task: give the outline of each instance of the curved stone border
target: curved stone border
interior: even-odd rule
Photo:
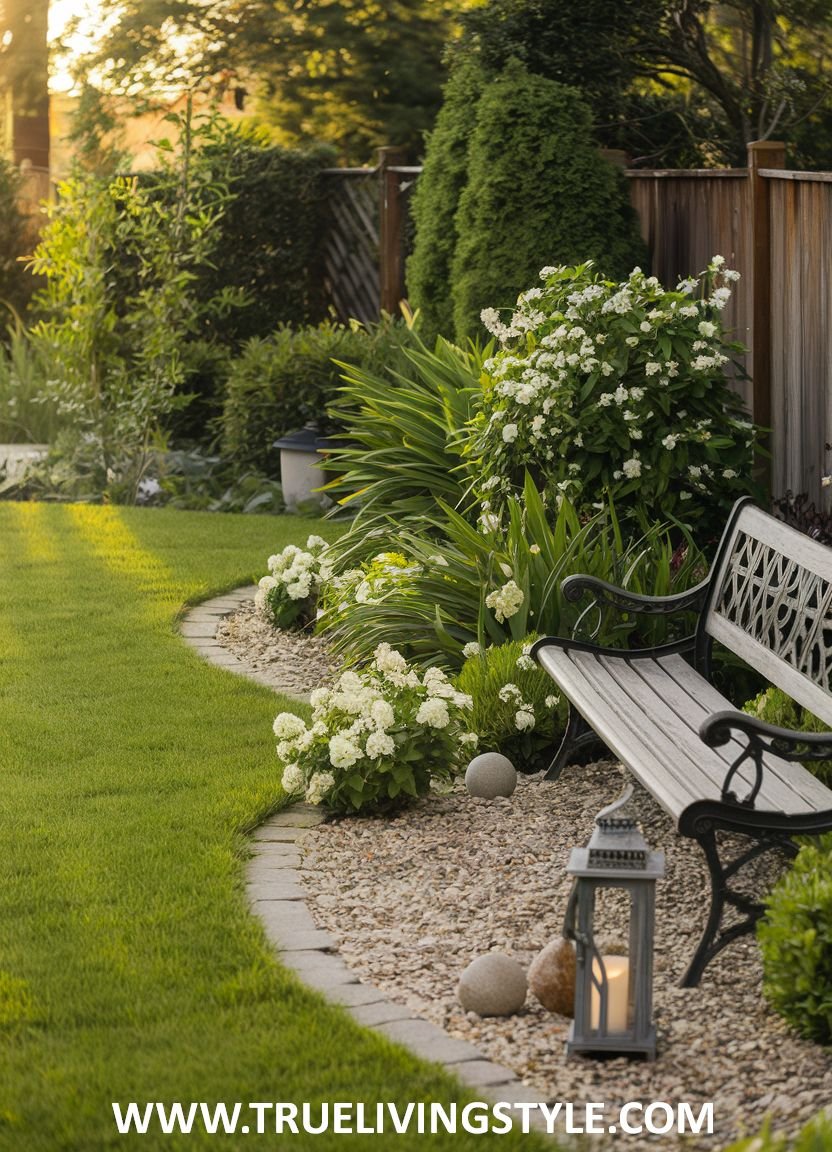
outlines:
[[[247,867],[246,892],[253,912],[260,918],[267,936],[279,954],[281,962],[310,987],[347,1011],[358,1024],[372,1029],[407,1048],[419,1058],[441,1064],[468,1086],[497,1101],[512,1103],[546,1102],[544,1097],[526,1088],[510,1069],[492,1062],[471,1043],[449,1036],[444,1030],[412,1014],[409,1009],[391,1001],[377,988],[361,981],[342,959],[330,934],[318,927],[308,907],[301,878],[301,840],[325,818],[320,809],[300,802],[270,817],[254,831],[251,844],[253,855]],[[222,619],[253,598],[257,586],[247,586],[204,602],[186,613],[179,627],[186,642],[213,664],[262,683],[259,673],[216,642],[217,626]],[[540,1112],[530,1116],[535,1128],[543,1123]]]
[[[227,616],[236,611],[245,603],[253,600],[258,585],[242,587],[203,602],[186,612],[180,623],[180,631],[186,642],[208,661],[229,671],[250,679],[274,690],[267,673],[240,659],[216,640],[218,624]],[[294,692],[289,689],[281,689],[282,694],[298,700],[308,701],[309,693]]]

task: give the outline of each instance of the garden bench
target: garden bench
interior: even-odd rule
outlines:
[[[808,734],[775,727],[738,710],[712,685],[711,652],[715,640],[832,727],[832,551],[755,507],[750,500],[740,500],[733,509],[708,578],[687,592],[667,597],[643,597],[589,576],[575,575],[563,582],[564,595],[573,603],[589,590],[598,604],[630,614],[699,612],[695,630],[689,637],[654,648],[622,651],[576,640],[551,637],[538,639],[531,652],[571,703],[565,736],[546,778],[555,779],[576,750],[600,738],[673,819],[680,834],[696,839],[705,852],[713,895],[706,928],[681,985],[696,986],[707,964],[730,942],[754,928],[764,906],[730,884],[743,867],[772,848],[795,856],[795,837],[832,830],[832,793],[799,762],[832,759],[832,734]],[[716,834],[725,832],[752,838],[739,849]],[[729,924],[722,923],[727,904],[738,913]]]

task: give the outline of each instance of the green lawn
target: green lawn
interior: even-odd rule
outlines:
[[[15,1152],[275,1147],[276,1135],[118,1136],[113,1120],[112,1101],[275,1101],[459,1099],[461,1090],[447,1076],[353,1025],[347,1016],[306,990],[276,962],[257,923],[248,914],[242,888],[247,831],[280,802],[271,726],[276,711],[288,705],[270,692],[205,664],[177,636],[175,621],[183,605],[244,582],[263,570],[265,557],[285,544],[333,528],[302,520],[67,506],[1,504],[0,509],[0,1150]],[[485,1148],[494,1137],[410,1136],[296,1136],[293,1147]],[[543,1146],[520,1135],[500,1139],[501,1148]]]

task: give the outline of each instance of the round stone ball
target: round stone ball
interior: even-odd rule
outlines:
[[[475,757],[468,765],[465,775],[465,785],[470,796],[488,799],[494,799],[499,796],[510,797],[516,788],[517,774],[511,761],[505,756],[497,752],[486,752]]]
[[[527,982],[525,972],[518,962],[505,954],[494,952],[479,957],[470,963],[461,975],[458,986],[458,999],[463,1008],[480,1016],[508,1016],[520,1011],[525,1003],[527,991]]]
[[[539,953],[530,966],[528,977],[529,988],[540,1003],[549,1011],[571,1018],[574,1014],[574,1005],[576,974],[576,961],[574,945],[569,941],[562,938],[552,941]]]

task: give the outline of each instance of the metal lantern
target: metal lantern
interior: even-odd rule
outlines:
[[[664,854],[650,850],[633,818],[622,811],[633,792],[629,785],[620,798],[598,814],[588,848],[573,848],[567,870],[574,878],[565,920],[564,935],[576,943],[576,982],[574,1019],[567,1042],[567,1054],[590,1052],[642,1054],[652,1061],[656,1055],[656,1039],[652,1016],[653,955],[656,881],[664,875]],[[602,955],[597,945],[595,928],[596,894],[601,889],[622,889],[629,895],[629,951],[627,956]]]

